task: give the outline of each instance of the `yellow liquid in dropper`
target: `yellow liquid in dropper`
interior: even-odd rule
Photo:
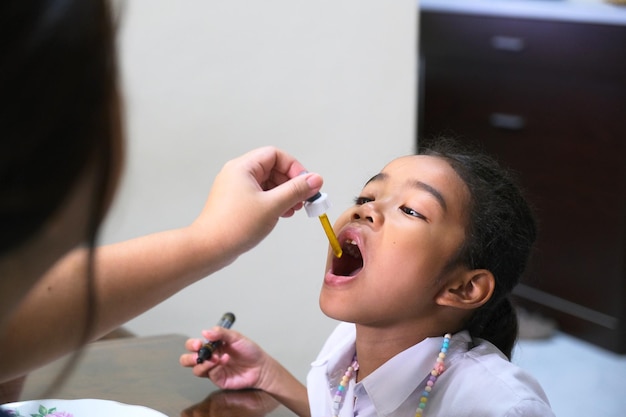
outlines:
[[[331,247],[335,256],[339,259],[342,255],[342,250],[339,242],[336,236],[328,218],[326,214],[323,214],[318,217],[327,236]]]

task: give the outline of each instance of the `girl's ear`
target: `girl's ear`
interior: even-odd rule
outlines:
[[[440,305],[463,309],[475,309],[486,303],[491,297],[495,288],[495,279],[493,275],[489,270],[483,269],[477,269],[460,273],[445,286],[436,297],[436,302]]]

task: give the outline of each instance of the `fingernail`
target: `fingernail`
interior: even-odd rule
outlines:
[[[322,184],[322,180],[320,176],[319,175],[311,174],[306,180],[307,183],[311,189],[320,188]]]

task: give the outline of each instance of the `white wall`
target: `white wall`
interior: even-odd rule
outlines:
[[[122,187],[102,233],[107,243],[190,223],[201,208],[213,178],[225,161],[258,146],[270,144],[282,147],[299,158],[309,169],[325,176],[325,189],[334,205],[329,214],[332,222],[350,203],[365,181],[393,157],[414,152],[416,15],[415,0],[297,0],[235,1],[199,0],[127,0],[121,14],[120,50],[127,118],[128,158]],[[318,309],[317,298],[324,270],[327,242],[318,221],[300,211],[294,218],[282,220],[269,238],[234,264],[187,289],[127,325],[129,329],[141,335],[176,333],[198,336],[201,329],[213,326],[224,311],[233,311],[237,316],[235,327],[258,342],[303,380],[310,364],[334,324]]]

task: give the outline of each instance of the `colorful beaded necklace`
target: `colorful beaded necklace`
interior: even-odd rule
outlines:
[[[420,401],[415,413],[415,417],[422,417],[428,400],[428,399],[438,377],[444,372],[445,368],[444,360],[448,351],[451,335],[449,333],[444,336],[443,343],[432,370],[431,371],[421,396]],[[338,417],[339,413],[344,401],[346,391],[350,381],[353,377],[359,368],[357,358],[355,353],[352,363],[346,370],[338,386],[333,399],[333,416]]]

